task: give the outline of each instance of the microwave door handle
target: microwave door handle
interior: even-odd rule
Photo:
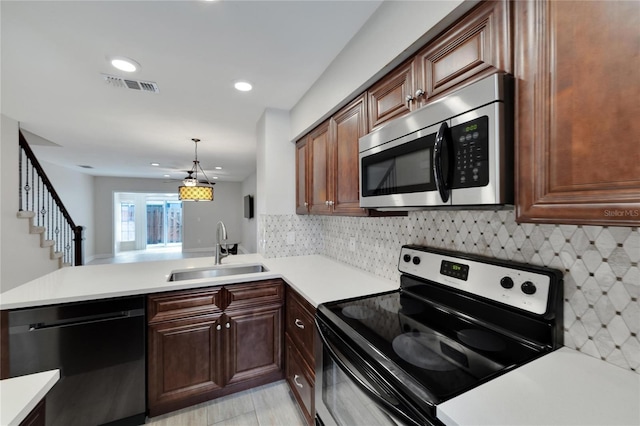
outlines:
[[[443,202],[449,202],[451,183],[449,177],[451,170],[451,165],[446,165],[449,166],[447,171],[444,171],[444,163],[451,160],[451,155],[444,156],[444,151],[448,154],[450,153],[451,144],[448,139],[449,127],[446,122],[443,122],[438,130],[434,147],[434,162],[433,167],[435,183]]]

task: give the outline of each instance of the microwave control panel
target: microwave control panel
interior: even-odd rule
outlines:
[[[489,149],[488,145],[489,135],[489,120],[487,116],[483,116],[468,122],[451,127],[451,138],[454,147],[455,163],[453,177],[452,188],[466,188],[486,186],[489,182]]]

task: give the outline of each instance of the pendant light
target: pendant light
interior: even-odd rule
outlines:
[[[213,201],[214,196],[212,184],[201,167],[197,157],[197,145],[200,139],[194,138],[192,140],[195,145],[195,158],[193,162],[193,166],[191,170],[187,172],[188,176],[183,181],[183,185],[179,187],[179,199],[182,201]],[[198,179],[198,168],[206,180],[206,185],[201,185]]]

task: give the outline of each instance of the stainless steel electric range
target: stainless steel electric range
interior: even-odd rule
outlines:
[[[316,420],[319,424],[348,426],[385,424],[440,425],[437,405],[479,385],[561,347],[563,342],[562,324],[563,284],[561,271],[518,263],[418,246],[402,246],[399,262],[401,285],[399,290],[370,296],[327,303],[318,307],[316,318]]]

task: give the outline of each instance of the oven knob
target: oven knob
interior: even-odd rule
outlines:
[[[500,280],[500,284],[503,288],[507,289],[511,289],[514,285],[512,278],[508,277],[504,277]]]
[[[405,254],[403,257],[404,262],[410,262],[411,258],[412,257],[408,254]]]
[[[418,265],[419,265],[421,260],[420,259],[419,257],[415,256],[413,258],[413,264]]]
[[[525,281],[521,286],[521,288],[522,292],[528,295],[531,295],[535,293],[537,289],[536,288],[535,284],[534,284],[530,281]]]

